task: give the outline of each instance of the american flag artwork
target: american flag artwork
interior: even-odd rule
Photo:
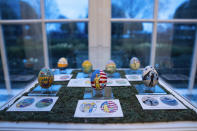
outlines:
[[[102,103],[100,109],[101,107],[101,110],[107,113],[113,113],[117,111],[118,109],[118,107],[116,103],[112,101],[106,101]]]
[[[96,90],[100,90],[104,89],[105,85],[106,87],[107,82],[107,78],[106,73],[102,70],[97,70],[93,72],[91,78],[91,86]]]

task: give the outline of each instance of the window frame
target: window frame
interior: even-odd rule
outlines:
[[[154,4],[153,17],[152,19],[145,19],[123,18],[111,18],[111,0],[88,0],[88,7],[89,17],[84,19],[45,19],[45,9],[44,0],[40,0],[40,4],[41,18],[39,19],[33,19],[11,20],[4,20],[0,19],[0,37],[1,55],[2,61],[6,88],[9,94],[11,91],[11,85],[10,81],[9,70],[7,60],[5,47],[2,30],[2,24],[12,24],[41,23],[42,27],[43,44],[43,48],[44,62],[45,67],[49,67],[49,58],[47,38],[46,29],[46,23],[69,22],[88,22],[88,49],[89,59],[93,64],[95,69],[97,68],[104,69],[104,66],[111,57],[111,22],[146,22],[153,23],[153,28],[151,45],[150,54],[150,65],[154,66],[155,62],[156,49],[157,41],[157,24],[160,23],[197,23],[197,19],[167,19],[162,20],[158,19],[158,12],[159,0],[154,0]],[[195,76],[197,61],[197,34],[196,32],[195,44],[193,54],[191,70],[190,69],[189,88],[187,88],[191,91],[194,85],[195,80]],[[102,34],[102,30],[108,33],[104,35]],[[98,9],[98,6],[103,9],[104,10]],[[103,55],[97,55],[102,54]]]

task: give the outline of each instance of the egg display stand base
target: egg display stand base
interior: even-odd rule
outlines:
[[[121,78],[120,73],[116,72],[112,74],[107,73],[107,77],[110,78]]]
[[[76,77],[77,79],[82,78],[90,78],[91,74],[87,74],[83,72],[79,72]]]
[[[61,74],[71,74],[72,73],[72,69],[66,69],[62,70],[58,69],[55,69],[54,74],[54,75]]]
[[[56,95],[60,89],[61,87],[61,85],[53,85],[47,89],[44,89],[38,85],[38,86],[33,89],[28,95],[29,96],[56,96]]]
[[[142,70],[137,69],[139,70],[135,70],[127,69],[129,70],[125,70],[125,74],[129,75],[132,74],[142,74]]]
[[[85,90],[84,97],[82,98],[87,99],[100,99],[98,100],[105,99],[114,99],[111,87],[105,87],[104,90],[100,91],[96,91],[91,88],[85,88]]]
[[[148,87],[143,84],[137,84],[139,85],[135,85],[135,87],[138,92],[138,94],[168,94],[158,85],[155,86],[150,88],[151,87]]]

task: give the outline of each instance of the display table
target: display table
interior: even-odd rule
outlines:
[[[91,127],[98,129],[131,129],[131,130],[135,128],[140,130],[147,129],[153,130],[154,129],[166,129],[170,128],[179,130],[178,129],[179,126],[180,130],[183,126],[188,129],[197,129],[197,115],[195,111],[189,108],[188,109],[164,110],[143,110],[141,106],[136,97],[137,91],[134,87],[138,84],[141,84],[141,82],[130,82],[131,86],[125,87],[112,87],[113,94],[116,99],[119,99],[122,109],[124,117],[120,118],[73,118],[78,100],[82,100],[83,98],[85,88],[81,87],[67,87],[68,81],[61,82],[56,82],[53,84],[60,84],[63,86],[57,94],[59,98],[54,106],[50,112],[6,112],[7,108],[1,111],[0,112],[0,118],[1,120],[0,127],[5,127],[1,129],[3,129],[16,127],[20,129],[32,128],[35,129],[46,129],[50,128],[55,129],[87,129]],[[125,77],[124,71],[119,71],[122,78],[126,78]],[[73,78],[75,78],[78,71],[77,70],[73,72]],[[172,94],[161,85],[160,85],[168,94]],[[21,96],[27,96],[27,94],[30,90],[25,93]],[[102,127],[100,124],[108,124]],[[32,90],[36,85],[30,89]],[[97,124],[95,126],[90,124]]]

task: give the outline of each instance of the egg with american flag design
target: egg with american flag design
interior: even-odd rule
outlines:
[[[105,87],[107,83],[107,77],[106,73],[102,70],[96,70],[92,73],[91,80],[91,84],[92,88],[94,88],[96,90],[103,90]]]

